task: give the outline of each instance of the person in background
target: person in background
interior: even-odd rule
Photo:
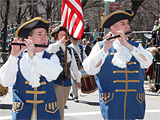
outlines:
[[[84,38],[82,40],[82,45],[85,52],[87,56],[88,56],[91,51],[91,47],[90,46],[88,42],[87,44],[87,40],[88,39]]]
[[[84,59],[85,59],[87,55],[85,53],[83,49],[83,47],[80,43],[79,45],[79,40],[73,37],[71,37],[70,41],[71,39],[71,44],[68,46],[73,50],[77,65],[79,72],[82,68],[83,70],[82,63]],[[75,83],[77,83],[77,80],[73,78],[76,78],[74,77],[71,78],[72,82],[72,93],[71,91],[70,95],[74,100],[75,102],[79,102],[78,97],[79,97],[78,94],[78,90],[79,90],[81,86]],[[72,72],[71,71],[71,75],[74,76]]]
[[[150,67],[146,69],[145,74],[147,77],[149,83],[149,87],[151,91],[154,91],[155,89],[155,60],[153,59],[153,61]],[[153,57],[157,54],[155,53],[158,53],[158,49],[155,47],[148,47],[146,50],[150,52],[153,56]]]
[[[88,74],[93,75],[97,74],[97,78],[96,82],[99,89],[99,102],[102,115],[105,120],[113,119],[116,120],[120,119],[123,120],[128,120],[143,119],[145,112],[145,96],[143,82],[144,84],[145,73],[145,69],[151,65],[153,57],[150,52],[147,52],[142,46],[142,45],[136,42],[128,40],[129,34],[125,35],[125,33],[130,31],[129,19],[130,21],[134,15],[131,10],[119,10],[114,12],[107,16],[103,22],[102,21],[101,27],[106,28],[110,28],[111,32],[106,35],[104,40],[95,44],[89,56],[84,60],[82,64],[85,70]],[[109,40],[105,40],[108,38],[115,35],[120,35],[120,37]]]
[[[85,21],[84,28],[84,33],[82,37],[83,38],[87,37],[86,38],[88,39],[89,33],[86,32],[90,32],[90,28],[87,21],[86,23]]]
[[[154,46],[158,46],[156,47],[160,46],[160,17],[158,20],[158,24],[156,28],[156,45]]]
[[[152,38],[154,39],[154,43],[152,44],[156,45],[156,41],[157,35],[156,29],[159,23],[159,21],[157,20],[155,20],[154,25],[152,31]]]
[[[5,64],[1,67],[0,72],[0,79],[1,83],[4,87],[8,87],[13,85],[13,95],[12,116],[12,120],[22,120],[27,119],[34,120],[41,119],[45,120],[52,119],[60,120],[59,108],[57,105],[57,100],[53,84],[63,69],[60,65],[58,57],[56,55],[50,54],[46,51],[44,47],[35,47],[34,43],[35,44],[44,45],[48,45],[48,34],[49,22],[44,19],[40,17],[36,17],[26,22],[20,26],[17,30],[15,36],[17,37],[13,41],[13,43],[21,43],[23,37],[25,46],[12,45],[11,54],[9,58]],[[17,38],[20,37],[20,39]],[[26,50],[25,48],[26,45]]]
[[[94,29],[92,36],[93,36],[93,39],[97,39],[98,36],[99,38],[99,32],[97,32],[97,29]]]
[[[55,43],[49,45],[48,50],[48,52],[57,54],[58,58],[59,56],[61,67],[62,65],[63,70],[57,79],[54,85],[58,102],[58,107],[59,105],[61,118],[63,120],[64,118],[64,108],[68,99],[69,94],[71,87],[72,83],[71,85],[70,70],[74,75],[74,79],[78,80],[77,81],[77,84],[80,85],[81,74],[78,70],[76,62],[74,55],[74,54],[71,48],[67,47],[68,41],[69,41],[68,36],[67,30],[59,25],[59,26],[52,30],[51,36],[54,37],[55,41]],[[66,55],[68,56],[65,56]]]

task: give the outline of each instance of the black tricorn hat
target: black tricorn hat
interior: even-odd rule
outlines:
[[[127,10],[121,11],[123,10],[120,10],[116,11],[107,16],[102,23],[100,27],[101,28],[110,28],[110,26],[111,26],[117,22],[121,20],[128,19],[130,21],[132,18],[134,14],[135,13],[131,10]]]
[[[29,33],[34,29],[39,28],[43,28],[47,30],[48,33],[49,25],[50,22],[40,17],[36,17],[26,22],[20,26],[19,27],[16,32],[15,35],[15,37],[18,37],[27,38]]]
[[[61,26],[61,25],[58,26],[54,29],[52,30],[51,35],[53,38],[54,36],[54,35],[60,31],[66,31],[66,28],[62,27]]]
[[[69,38],[73,38],[75,40],[80,40],[70,35],[71,37]]]

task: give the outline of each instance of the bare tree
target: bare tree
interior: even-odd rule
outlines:
[[[18,0],[18,7],[17,5],[18,8],[15,21],[16,21],[18,25],[21,24],[22,19],[24,19],[28,12],[27,9],[28,11],[28,6],[25,4],[23,0]]]
[[[82,4],[81,2],[82,6],[82,9],[85,7],[88,1],[89,0],[82,0]]]
[[[40,5],[42,5],[45,11],[46,17],[47,19],[51,19],[52,17],[52,11],[55,11],[55,7],[56,8],[60,7],[61,9],[61,4],[58,4],[62,2],[59,0],[53,0],[55,1],[51,0],[40,0],[39,4],[40,2]],[[57,10],[57,12],[58,12],[58,11]],[[59,12],[60,12],[60,11],[59,10]]]
[[[11,4],[10,2],[12,10],[9,13],[9,24],[12,23],[16,24],[16,23],[20,24],[24,22],[24,21],[28,16],[32,15],[32,17],[39,16],[49,19],[53,21],[60,21],[61,19],[61,10],[62,0],[11,0]],[[135,15],[131,23],[131,28],[134,30],[151,30],[153,25],[154,21],[160,17],[160,11],[159,6],[160,8],[160,4],[159,0],[115,0],[120,3],[120,9],[124,10],[127,9],[131,9],[134,11]],[[87,20],[91,29],[91,32],[94,28],[98,29],[101,23],[100,19],[100,15],[105,11],[105,2],[102,0],[80,0],[82,1],[82,5],[84,17],[84,20]],[[6,11],[6,0],[1,0],[0,9],[0,22],[3,23],[5,16],[4,18]]]
[[[10,0],[8,0],[4,1],[4,2],[6,6],[5,5],[6,8],[4,13],[4,17],[1,13],[1,17],[4,25],[4,31],[1,32],[3,32],[2,36],[3,42],[3,46],[2,51],[6,51],[6,46],[7,32],[8,19],[8,15],[10,6]]]
[[[37,9],[38,0],[27,0],[26,3],[27,1],[27,5],[29,9],[29,17],[30,15],[32,19],[33,18],[36,17],[40,15]]]
[[[136,14],[139,7],[140,5],[141,7],[141,4],[145,1],[143,0],[131,0],[132,4],[131,10],[133,10],[135,16],[135,14]]]

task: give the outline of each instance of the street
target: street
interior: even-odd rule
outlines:
[[[65,109],[65,120],[103,120],[102,116],[101,116],[98,99],[98,89],[97,91],[91,94],[83,94],[80,92],[79,91],[80,96],[79,99],[79,103],[74,102],[69,96]],[[148,86],[148,84],[145,84],[146,100],[146,111],[144,120],[160,120],[160,92],[157,96],[156,92],[150,92]],[[8,95],[0,99],[0,120],[10,120],[12,119],[11,114],[11,98],[12,100],[11,93],[11,89],[10,87]]]

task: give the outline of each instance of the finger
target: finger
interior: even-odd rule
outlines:
[[[35,46],[32,40],[31,39],[30,44],[33,46]]]
[[[25,43],[28,47],[31,46],[31,41],[29,39],[25,39]]]
[[[25,40],[24,43],[26,46],[28,50],[29,46],[27,42]]]
[[[16,37],[13,41],[13,43],[16,43],[18,41],[18,37]]]
[[[22,39],[21,37],[19,40],[19,43],[21,43]]]
[[[105,39],[107,39],[111,37],[112,36],[112,32],[109,32],[105,37]]]
[[[61,40],[62,42],[65,38],[65,37],[64,35]]]
[[[23,46],[20,50],[21,54],[25,48],[25,46]]]

